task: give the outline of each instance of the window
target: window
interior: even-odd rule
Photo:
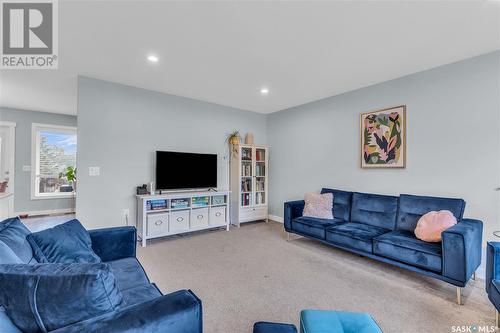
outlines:
[[[69,181],[66,177],[66,171],[69,167],[76,168],[76,151],[77,145],[76,128],[72,127],[38,124],[33,124],[32,129],[32,199],[36,199],[62,197],[69,197],[73,195],[73,190],[76,184]]]

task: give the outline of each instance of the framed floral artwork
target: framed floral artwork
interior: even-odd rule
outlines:
[[[406,106],[402,105],[385,109],[364,113],[360,115],[361,135],[361,168],[404,168],[406,165]]]

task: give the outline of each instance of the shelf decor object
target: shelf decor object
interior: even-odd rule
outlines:
[[[244,144],[237,147],[236,153],[231,156],[230,164],[231,212],[231,223],[239,226],[241,223],[268,219],[268,147],[266,146]]]
[[[229,146],[229,148],[233,155],[237,153],[239,144],[240,144],[241,140],[241,136],[238,130],[234,130],[233,132],[228,134],[226,138],[226,142]]]
[[[405,168],[406,164],[406,106],[402,105],[385,109],[364,113],[360,115],[361,147],[361,168]]]
[[[252,132],[248,132],[245,137],[245,144],[249,145],[253,145],[254,141],[254,137]]]
[[[143,248],[147,245],[147,240],[156,238],[202,230],[222,227],[229,231],[229,191],[185,191],[181,192],[171,192],[167,194],[155,195],[136,195],[137,207],[137,221],[136,226]]]

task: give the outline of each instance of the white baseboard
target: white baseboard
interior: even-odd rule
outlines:
[[[23,215],[34,216],[48,215],[63,214],[73,213],[76,211],[72,208],[65,208],[61,209],[44,210],[32,211],[27,211],[15,212],[14,215],[15,216]]]
[[[284,219],[282,217],[274,215],[268,215],[268,217],[269,219],[280,223],[284,223]]]

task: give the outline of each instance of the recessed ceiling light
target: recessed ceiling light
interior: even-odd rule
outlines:
[[[260,92],[262,96],[263,95],[268,95],[269,93],[269,89],[267,88],[261,88]]]
[[[150,55],[147,57],[148,61],[155,63],[159,61],[159,58],[156,56],[154,55]]]

